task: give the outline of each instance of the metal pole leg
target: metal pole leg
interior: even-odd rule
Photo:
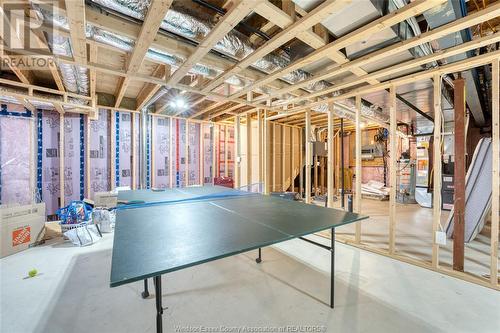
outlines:
[[[261,248],[259,248],[258,251],[258,258],[256,259],[256,263],[261,263],[262,259],[261,258]]]
[[[144,299],[148,297],[149,297],[150,293],[149,295],[148,286],[148,280],[146,279],[144,279],[144,290],[141,294],[142,298],[144,298]]]
[[[331,254],[331,279],[330,284],[331,282],[331,287],[330,292],[331,290],[330,299],[330,307],[334,309],[334,280],[335,260],[335,230],[333,227],[331,230],[331,250],[330,248]]]
[[[152,279],[154,279],[155,292],[156,306],[156,313],[157,311],[156,319],[156,323],[157,333],[162,333],[162,316],[163,312],[162,301],[161,278],[161,274],[160,276],[156,276]]]

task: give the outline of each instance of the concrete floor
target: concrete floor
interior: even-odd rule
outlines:
[[[396,253],[412,258],[422,260],[430,263],[432,256],[432,225],[433,213],[432,209],[422,207],[417,204],[398,204],[396,210]],[[370,199],[362,199],[362,214],[370,216],[370,218],[362,222],[362,243],[377,249],[388,250],[389,220],[389,202]],[[471,242],[465,245],[465,271],[488,280],[490,273],[490,228],[488,223],[479,235]],[[452,267],[453,239],[447,239],[447,244],[440,247],[440,264],[444,267]],[[354,239],[355,225],[347,225],[337,228],[337,235],[349,239]],[[449,211],[442,211],[441,224],[445,229]],[[340,201],[336,201],[335,206],[340,208]],[[329,233],[324,236],[329,237]]]
[[[164,314],[164,332],[172,332],[190,326],[195,329],[211,327],[280,327],[288,325],[313,325],[326,332],[498,332],[500,328],[500,293],[496,291],[338,243],[336,262],[336,308],[332,311],[326,304],[329,298],[329,252],[301,240],[293,240],[263,250],[263,264],[257,265],[254,260],[254,252],[224,259],[163,276],[163,303],[168,307]],[[1,282],[0,299],[0,331],[10,333],[43,332],[155,332],[155,310],[154,297],[144,300],[140,298],[141,282],[109,289],[112,234],[107,234],[98,244],[84,248],[77,248],[56,239],[48,244],[0,259]],[[24,279],[28,271],[34,267],[40,272],[38,277]],[[324,238],[312,236],[316,240],[328,243]]]

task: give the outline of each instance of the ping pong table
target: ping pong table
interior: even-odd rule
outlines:
[[[367,218],[360,215],[340,210],[321,207],[284,199],[215,186],[167,189],[163,191],[145,190],[121,191],[118,195],[118,201],[128,203],[117,207],[110,283],[112,287],[143,280],[144,286],[143,298],[149,297],[148,278],[152,278],[154,283],[156,306],[156,324],[157,332],[162,332],[162,307],[161,275],[204,263],[253,250],[258,250],[257,264],[262,261],[261,248],[292,239],[299,238],[331,251],[330,307],[334,307],[335,228]],[[331,247],[303,237],[330,228],[332,233]]]

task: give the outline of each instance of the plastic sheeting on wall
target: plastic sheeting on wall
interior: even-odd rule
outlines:
[[[46,205],[46,211],[48,216],[53,215],[60,206],[60,154],[59,150],[60,126],[60,117],[59,113],[52,111],[44,111],[42,114],[42,198]]]
[[[7,116],[8,111],[24,112],[24,107],[2,104],[2,114],[0,114],[0,204],[5,205],[22,205],[31,203],[33,199],[33,186],[30,182],[31,141],[33,138],[31,134],[34,127],[34,121],[31,115],[27,116]]]
[[[90,198],[94,199],[94,193],[98,192],[109,191],[111,187],[110,178],[110,163],[109,159],[110,149],[110,133],[109,129],[110,121],[108,111],[104,110],[99,110],[98,119],[90,121],[90,135],[89,139],[90,143],[90,188],[89,190]]]
[[[202,124],[202,132],[203,138],[202,142],[203,146],[203,152],[204,156],[203,157],[204,161],[203,166],[203,180],[204,184],[213,183],[213,146],[213,135],[215,126],[208,124]]]
[[[153,144],[154,154],[154,182],[153,186],[157,188],[165,188],[170,187],[170,118],[154,117],[152,118],[154,130]]]
[[[131,123],[132,125],[131,113],[127,112],[117,112],[118,122],[118,126],[116,126],[116,130],[118,133],[118,146],[119,144],[118,155],[119,153],[118,159],[119,163],[117,165],[119,177],[117,179],[117,186],[128,186],[132,187],[132,176],[131,172],[132,168],[132,148]]]
[[[200,124],[190,122],[188,130],[188,160],[187,158],[188,166],[188,185],[199,185],[200,183]]]
[[[81,123],[83,120],[79,114],[66,113],[64,116],[64,194],[64,203],[68,204],[70,201],[84,199],[80,196],[82,195],[81,186],[83,186],[83,181],[81,182],[84,170],[83,171],[84,166],[81,163],[81,136],[83,135]]]

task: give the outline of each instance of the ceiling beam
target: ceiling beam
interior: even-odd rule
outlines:
[[[149,48],[152,44],[167,12],[171,5],[173,0],[152,0],[148,8],[147,14],[142,23],[141,29],[135,42],[135,46],[127,64],[126,69],[127,74],[134,74],[138,72],[144,60],[146,54]],[[119,107],[124,95],[130,81],[129,76],[120,78],[119,85],[116,94],[115,107]]]
[[[137,106],[136,110],[141,110],[150,100],[157,92],[162,86],[161,84],[146,83],[143,87],[139,93],[137,97]],[[170,66],[166,65],[160,64],[155,69],[152,75],[154,77],[163,80],[170,75]]]
[[[188,118],[191,119],[198,117],[219,107],[227,103],[226,101],[218,101],[220,102],[215,102],[206,108],[203,109],[189,116]]]
[[[85,0],[65,0],[66,14],[68,21],[69,29],[71,40],[71,46],[73,54],[74,59],[83,64],[87,64],[86,43],[85,26],[86,22],[85,7]]]
[[[369,85],[354,89],[346,93],[304,105],[289,110],[288,114],[283,114],[282,117],[286,117],[292,114],[296,114],[301,113],[312,107],[353,97],[360,95],[367,94],[387,89],[392,85],[398,86],[414,82],[420,80],[428,79],[437,74],[445,74],[454,73],[467,70],[490,63],[494,59],[500,57],[500,50],[472,57],[443,66],[398,78],[374,85]]]
[[[202,89],[203,92],[207,92],[212,90],[220,85],[228,78],[241,72],[241,71],[292,39],[298,34],[310,28],[343,7],[348,3],[347,1],[327,0],[317,7],[307,15],[298,20],[276,35],[248,56],[212,81]],[[263,5],[271,4],[267,1],[263,1],[257,8]]]
[[[472,26],[485,21],[494,16],[500,15],[500,3],[489,7],[487,10],[480,11],[444,25],[438,28],[425,32],[420,35],[394,44],[363,56],[362,57],[341,65],[336,65],[326,70],[324,74],[317,75],[312,78],[301,81],[290,87],[278,90],[272,93],[265,98],[278,96],[287,93],[296,89],[303,88],[320,80],[329,79],[333,77],[346,72],[355,67],[360,67],[386,58],[425,43],[431,42],[452,33]],[[324,89],[323,91],[312,93],[307,95],[308,98],[319,96],[337,90],[335,86]],[[403,71],[401,63],[383,70],[388,74]],[[378,79],[383,76],[372,75],[376,73],[370,73],[370,78]],[[415,63],[425,59],[429,59],[429,56],[415,59]],[[368,76],[357,82],[361,83],[368,80]],[[291,103],[298,100],[294,98],[289,101]],[[264,98],[260,97],[255,100],[258,101]],[[465,45],[463,44],[457,47]]]
[[[388,28],[409,18],[419,14],[444,2],[443,0],[417,0],[399,9],[394,11],[378,19],[373,21],[350,33],[320,48],[306,56],[294,62],[288,66],[280,70],[276,71],[262,79],[257,81],[238,92],[238,96],[280,78],[293,71],[300,69],[305,66],[321,60],[333,51],[341,49],[376,33]]]
[[[215,26],[187,59],[173,74],[167,82],[167,85],[173,85],[179,82],[191,69],[195,65],[213,48],[215,44],[221,40],[227,34],[244,18],[251,12],[255,3],[254,0],[235,0],[231,8],[218,22]]]

